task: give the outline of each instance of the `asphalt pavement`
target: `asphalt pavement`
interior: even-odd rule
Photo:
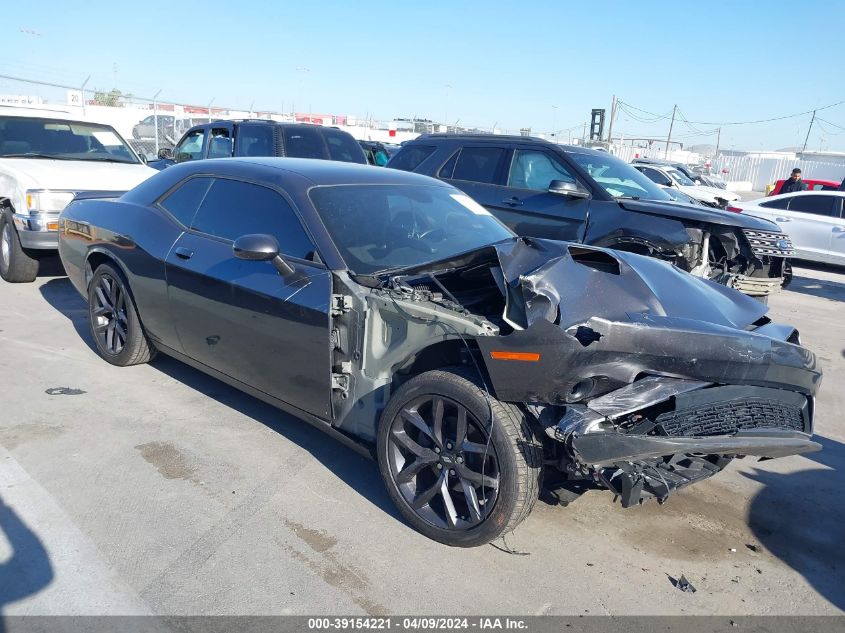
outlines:
[[[375,466],[306,424],[162,355],[149,365],[118,369],[98,359],[88,333],[85,304],[55,267],[33,284],[0,286],[0,614],[523,614],[845,614],[845,428],[842,417],[845,401],[845,269],[797,267],[793,287],[769,300],[773,319],[798,325],[804,344],[817,354],[826,374],[817,403],[817,433],[823,452],[769,461],[737,460],[720,475],[675,494],[667,503],[623,510],[606,491],[590,490],[562,501],[545,498],[506,542],[467,550],[450,548],[426,539],[404,523],[384,492]],[[695,594],[679,591],[670,580],[683,574],[696,588]]]

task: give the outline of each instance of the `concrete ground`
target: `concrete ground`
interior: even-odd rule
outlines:
[[[845,407],[845,270],[799,267],[791,289],[771,299],[771,315],[777,320],[797,324],[806,345],[817,353],[826,375],[818,401],[817,429],[823,452],[765,462],[737,461],[718,476],[679,493],[666,504],[623,510],[607,492],[589,491],[564,508],[540,501],[532,515],[507,540],[508,554],[502,543],[468,550],[447,548],[423,537],[403,523],[384,492],[375,466],[311,427],[165,356],[146,366],[118,369],[100,360],[91,349],[84,303],[64,277],[46,275],[29,285],[0,285],[0,612],[7,614],[312,614],[344,613],[675,614],[832,614],[845,612],[845,439],[842,412]],[[682,574],[699,590],[683,594],[669,580]]]

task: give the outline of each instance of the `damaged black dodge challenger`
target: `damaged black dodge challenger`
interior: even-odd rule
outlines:
[[[718,472],[737,456],[772,458],[819,449],[811,439],[814,396],[822,376],[812,353],[800,346],[795,329],[770,322],[761,302],[646,256],[557,241],[516,237],[477,202],[443,182],[410,173],[323,161],[267,158],[200,161],[171,167],[115,200],[82,194],[60,216],[60,253],[71,282],[88,300],[91,334],[102,358],[120,367],[145,362],[161,351],[314,424],[353,448],[376,457],[389,495],[411,525],[433,539],[455,546],[479,546],[512,529],[529,514],[544,481],[585,480],[612,490],[627,507],[653,497],[662,502],[674,491]]]

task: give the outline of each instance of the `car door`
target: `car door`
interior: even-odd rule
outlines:
[[[788,197],[788,209],[775,216],[774,220],[790,236],[797,251],[797,256],[822,261],[828,261],[835,256],[832,249],[835,234],[841,229],[840,217],[841,203],[837,196],[806,193]]]
[[[582,239],[590,202],[589,198],[573,198],[549,192],[551,181],[558,180],[587,187],[580,183],[572,170],[568,168],[560,158],[548,150],[527,146],[516,146],[508,157],[506,190],[493,201],[493,212],[517,234],[563,240],[578,241]]]
[[[492,146],[488,144],[468,145],[460,147],[438,171],[437,176],[463,191],[499,217],[498,209],[500,201],[509,194],[503,185],[505,161],[508,151],[505,146]],[[498,218],[507,224],[503,217]]]
[[[278,191],[255,183],[225,178],[214,178],[187,231],[177,240],[167,258],[166,269],[170,310],[184,353],[191,358],[228,376],[317,416],[326,418],[330,416],[331,377],[329,335],[330,273],[325,267],[313,261],[315,250],[289,200]],[[275,236],[280,243],[280,252],[294,269],[294,274],[282,276],[270,261],[248,261],[235,258],[232,247],[237,236],[265,232]]]

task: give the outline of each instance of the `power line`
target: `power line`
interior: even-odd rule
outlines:
[[[686,121],[687,123],[699,125],[726,126],[737,125],[742,125],[771,122],[793,118],[832,108],[840,105],[845,104],[845,99],[831,104],[801,112],[788,115],[757,120],[745,121],[715,122],[709,121]],[[660,115],[637,108],[625,102],[619,102],[623,104],[628,108],[632,108],[640,112],[651,115],[658,118],[653,120],[668,119],[670,115]]]
[[[842,130],[845,131],[845,127],[839,125],[831,122],[825,119],[818,117],[817,116],[816,120],[819,121],[823,122],[823,123]]]

